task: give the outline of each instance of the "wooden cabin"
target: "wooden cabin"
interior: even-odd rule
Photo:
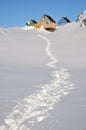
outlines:
[[[25,25],[28,26],[34,26],[34,24],[38,23],[36,21],[31,19],[32,20],[27,21]]]
[[[67,17],[63,17],[59,20],[58,24],[59,26],[63,25],[67,23],[70,23],[70,21]]]
[[[52,31],[56,30],[56,25],[57,27],[55,20],[52,20],[54,19],[49,16],[45,14],[44,14],[37,24],[33,25],[36,27],[34,28],[38,28],[42,27],[47,30]]]

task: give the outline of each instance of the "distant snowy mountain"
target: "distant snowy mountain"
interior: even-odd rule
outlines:
[[[77,19],[77,22],[80,22],[81,27],[82,26],[86,26],[86,10],[80,14]]]

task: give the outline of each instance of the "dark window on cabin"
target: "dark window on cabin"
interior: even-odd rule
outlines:
[[[47,22],[46,20],[46,24],[49,24],[48,20]]]
[[[49,24],[50,22],[51,21],[46,21],[46,24]]]

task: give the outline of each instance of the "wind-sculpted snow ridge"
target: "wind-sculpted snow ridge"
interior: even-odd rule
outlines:
[[[48,57],[50,57],[51,61],[48,65],[49,66],[54,68],[54,71],[50,74],[52,74],[52,80],[48,83],[40,86],[40,89],[31,95],[27,97],[26,97],[20,101],[18,103],[13,109],[11,113],[7,116],[4,122],[6,122],[0,128],[0,130],[32,130],[33,128],[38,123],[39,123],[48,117],[50,111],[54,109],[55,104],[59,102],[63,96],[67,95],[72,88],[73,88],[73,84],[70,81],[70,76],[69,72],[65,69],[64,68],[60,68],[56,66],[57,60],[52,54],[50,49],[51,45],[50,41],[44,36],[40,35],[37,35],[41,38],[47,42],[46,52]]]

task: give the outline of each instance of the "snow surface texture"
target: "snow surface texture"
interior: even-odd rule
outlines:
[[[26,129],[27,130],[32,129],[32,127],[34,127],[37,122],[40,122],[45,119],[48,115],[50,110],[52,110],[54,106],[64,95],[68,94],[68,92],[72,87],[72,85],[69,80],[70,76],[66,69],[57,67],[55,64],[57,63],[57,59],[52,55],[50,48],[51,44],[49,40],[44,36],[42,34],[38,34],[38,37],[42,38],[47,43],[46,52],[47,56],[51,59],[51,62],[47,64],[49,66],[56,69],[53,71],[52,72],[52,80],[47,84],[42,85],[40,88],[40,89],[30,96],[24,98],[21,102],[19,100],[18,105],[15,106],[10,114],[6,117],[5,121],[5,125],[1,126],[1,129],[6,130],[4,129],[13,130],[22,130]]]
[[[61,99],[70,92],[71,89],[73,89],[73,85],[70,80],[70,75],[68,69],[64,68],[68,67],[72,73],[75,68],[76,71],[76,68],[82,70],[82,68],[86,69],[86,61],[84,57],[84,56],[86,49],[85,40],[86,42],[85,32],[86,34],[86,29],[84,28],[81,29],[78,23],[73,23],[64,26],[53,33],[48,33],[42,29],[38,30],[32,29],[34,30],[29,30],[29,31],[16,28],[12,29],[6,29],[8,30],[2,29],[0,30],[0,34],[1,40],[0,44],[1,50],[1,61],[0,68],[2,79],[1,77],[0,81],[3,80],[2,85],[1,83],[2,86],[5,79],[4,74],[4,73],[8,73],[9,78],[14,78],[11,74],[15,72],[13,71],[18,71],[17,74],[22,68],[24,72],[20,74],[25,75],[26,71],[25,67],[26,68],[29,69],[28,66],[33,69],[35,66],[37,70],[41,66],[42,69],[47,68],[51,74],[51,76],[50,80],[43,84],[39,85],[39,89],[26,96],[20,100],[18,100],[18,102],[4,119],[4,123],[0,126],[0,130],[39,130],[43,130],[47,129],[52,130],[63,130],[63,128],[67,130],[75,130],[78,128],[78,130],[85,130],[85,124],[82,123],[80,128],[79,126],[79,128],[75,126],[71,124],[71,120],[71,116],[67,119],[67,115],[63,117],[68,121],[69,120],[70,122],[66,123],[71,125],[67,128],[66,124],[60,122],[60,124],[56,123],[56,119],[59,123],[59,119],[61,115],[56,118],[56,115],[58,115],[64,112],[65,114],[65,106],[61,106],[62,104],[60,105]],[[50,124],[49,123],[49,119],[53,112],[55,119],[53,116],[55,125],[49,125],[44,127],[45,123],[41,124],[46,120],[47,124]],[[54,113],[56,111],[55,109],[56,105],[58,110],[59,105],[60,106],[60,110],[63,110],[62,111]],[[70,109],[70,114],[72,115],[74,111],[75,110]],[[5,85],[6,90],[7,82],[10,86],[11,84],[7,81]],[[22,85],[21,89],[16,91],[22,91],[22,87],[26,87]],[[76,42],[78,42],[78,50],[75,48],[77,47]],[[28,75],[22,78],[28,78]],[[78,55],[74,55],[77,53],[74,51],[77,51]],[[18,78],[19,82],[22,80]],[[78,31],[78,36],[74,34],[77,34]],[[77,78],[73,79],[76,81]],[[73,120],[76,119],[74,116]],[[70,103],[66,105],[69,106]],[[77,66],[78,64],[79,62],[79,66]],[[14,81],[18,82],[17,80]],[[67,99],[71,99],[71,96],[70,98]],[[10,76],[9,74],[10,71]],[[37,71],[36,74],[37,76]],[[40,79],[41,81],[41,76]],[[80,81],[82,80],[81,78]]]

